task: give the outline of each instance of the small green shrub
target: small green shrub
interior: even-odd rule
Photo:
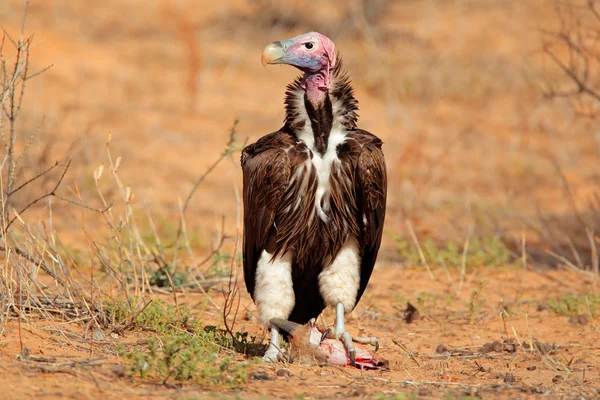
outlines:
[[[189,334],[183,333],[150,338],[146,349],[138,345],[132,349],[119,348],[119,354],[125,361],[127,374],[131,376],[137,376],[141,378],[156,378],[165,382],[171,379],[179,381],[190,381],[196,384],[234,388],[248,381],[248,368],[252,362],[245,361],[239,362],[232,357],[221,354],[219,346],[212,335],[208,333]]]
[[[163,287],[170,287],[172,283],[175,288],[180,287],[188,281],[188,277],[187,273],[174,271],[174,268],[167,267],[163,268],[160,268],[151,272],[149,280],[149,283],[154,286]]]
[[[594,316],[600,304],[600,294],[590,293],[586,295],[581,295],[571,294],[561,298],[553,297],[548,303],[549,308],[555,313],[561,315],[571,315],[586,314],[589,312]],[[588,308],[588,301],[589,303],[589,311]]]
[[[147,345],[130,347],[118,346],[118,352],[125,362],[127,375],[143,378],[160,379],[164,382],[170,379],[181,381],[190,381],[199,385],[233,388],[245,383],[248,378],[247,368],[252,362],[245,361],[241,362],[234,360],[235,353],[251,353],[248,349],[255,345],[255,337],[249,337],[247,332],[236,332],[232,334],[215,326],[201,326],[200,322],[191,320],[189,308],[185,305],[175,306],[168,304],[156,298],[136,312],[131,328],[140,328],[149,329],[159,334],[149,339]],[[131,321],[132,317],[126,302],[115,301],[110,304],[116,320]],[[229,355],[224,354],[228,349]]]
[[[467,254],[467,262],[469,266],[500,266],[508,264],[511,260],[510,250],[503,244],[501,240],[495,237],[480,238],[474,237],[469,242],[469,246]],[[463,244],[458,244],[450,240],[444,244],[438,244],[429,238],[420,244],[424,255],[428,263],[435,265],[442,261],[449,267],[461,267],[463,258]],[[412,242],[397,236],[396,241],[396,249],[406,265],[421,265],[422,261],[417,248]]]
[[[486,303],[486,299],[481,297],[481,294],[483,290],[484,282],[480,281],[477,289],[473,290],[471,294],[470,300],[468,305],[469,311],[469,320],[470,324],[475,324],[478,315]]]

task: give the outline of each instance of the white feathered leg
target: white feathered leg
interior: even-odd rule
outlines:
[[[360,283],[360,260],[358,244],[355,238],[350,238],[344,245],[332,263],[323,270],[319,276],[320,292],[324,299],[327,306],[336,307],[336,320],[334,329],[329,329],[322,337],[330,337],[343,341],[353,365],[355,364],[355,349],[353,341],[372,344],[378,348],[378,343],[376,338],[364,338],[358,337],[354,338],[345,330],[345,314],[354,308]]]
[[[279,329],[270,325],[270,319],[277,318],[287,320],[295,304],[295,297],[292,282],[291,270],[292,262],[292,256],[289,252],[271,261],[272,255],[265,251],[263,251],[257,265],[255,284],[254,297],[257,306],[259,319],[266,326],[271,329],[271,340],[268,348],[263,358],[265,362],[274,362],[280,360],[280,342]]]

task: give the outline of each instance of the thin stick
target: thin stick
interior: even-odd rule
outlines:
[[[26,0],[24,13],[22,21],[21,32],[21,36],[25,35],[24,34],[26,21],[28,9],[30,2],[30,0]]]
[[[592,268],[594,279],[594,283],[600,276],[600,262],[599,258],[598,249],[594,240],[594,232],[590,229],[586,227],[586,234],[590,243],[590,247],[592,264]]]
[[[195,193],[198,188],[206,178],[221,162],[223,160],[229,156],[234,149],[234,145],[237,139],[236,136],[236,128],[240,120],[236,119],[229,133],[229,137],[225,150],[221,154],[207,169],[197,180],[188,194],[184,203],[182,211],[182,215],[185,215],[190,202]],[[180,220],[180,223],[176,237],[176,242],[177,244],[182,233],[182,225]]]
[[[461,270],[458,290],[456,294],[460,295],[464,283],[464,279],[466,271],[467,254],[468,252],[470,240],[473,233],[474,227],[474,225],[470,225],[463,249],[463,252],[461,266]]]
[[[60,186],[70,166],[71,160],[69,159],[66,164],[61,175],[55,185],[53,189],[45,194],[33,200],[21,209],[17,214],[22,214],[28,209],[40,201],[48,197],[55,195],[56,191]],[[12,224],[17,218],[16,214],[8,223],[4,228],[0,235],[4,235]]]
[[[427,271],[430,278],[435,281],[437,280],[432,271],[428,263],[422,250],[416,234],[413,228],[411,221],[407,219],[406,221],[407,227],[408,225],[409,232],[414,243],[418,250],[418,253],[422,263],[423,264],[425,265]]]

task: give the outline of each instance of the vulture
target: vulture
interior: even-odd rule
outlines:
[[[270,320],[275,319],[304,324],[319,316],[325,307],[332,307],[336,312],[335,324],[324,336],[342,341],[354,366],[355,342],[376,345],[377,338],[353,337],[345,329],[345,316],[355,308],[367,286],[380,248],[385,214],[387,187],[386,169],[381,140],[376,136],[357,127],[358,102],[333,42],[326,36],[316,32],[310,32],[285,40],[273,42],[264,48],[261,58],[262,64],[286,64],[298,68],[303,74],[288,85],[285,95],[285,115],[283,127],[246,146],[242,152],[244,221],[243,244],[243,268],[246,287],[256,305],[259,319],[272,333],[263,361],[275,362],[281,358],[279,327]]]

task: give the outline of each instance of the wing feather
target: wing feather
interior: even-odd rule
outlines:
[[[248,146],[243,150],[241,163],[243,172],[244,233],[243,238],[243,252],[244,278],[248,292],[254,297],[255,276],[257,264],[262,252],[266,248],[269,237],[269,233],[273,225],[278,206],[290,179],[291,172],[290,159],[285,149],[287,144],[286,136],[276,133],[264,137],[254,144]]]
[[[366,288],[374,267],[381,242],[386,209],[387,179],[385,162],[380,140],[374,136],[363,131],[370,140],[364,144],[357,163],[357,194],[359,214],[359,221],[361,228],[359,240],[359,245],[362,250],[360,287],[358,293],[356,302],[357,304]]]

